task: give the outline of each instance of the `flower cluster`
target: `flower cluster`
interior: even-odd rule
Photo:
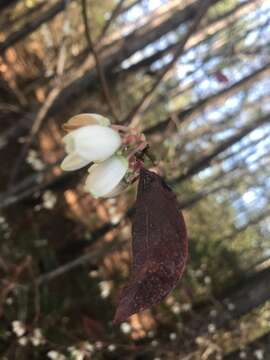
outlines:
[[[85,190],[90,193],[95,197],[108,197],[115,196],[121,192],[125,186],[124,179],[128,169],[128,161],[121,153],[122,139],[118,131],[112,128],[109,120],[101,115],[95,114],[81,114],[71,118],[64,126],[64,130],[67,131],[67,135],[63,138],[67,155],[61,164],[61,168],[66,171],[71,171],[79,169],[90,164],[88,171],[88,175],[86,179]]]
[[[12,322],[12,330],[18,339],[18,343],[22,346],[26,346],[28,343],[32,343],[32,345],[36,347],[41,345],[45,343],[45,339],[40,328],[36,328],[31,332],[28,331],[26,325],[22,322],[18,320],[16,320]]]

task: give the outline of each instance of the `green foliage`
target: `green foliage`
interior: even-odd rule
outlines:
[[[218,17],[223,15],[224,13],[229,11],[233,9],[237,4],[237,0],[225,0],[221,1],[218,1],[217,4],[213,5],[208,12],[209,19],[214,19]]]

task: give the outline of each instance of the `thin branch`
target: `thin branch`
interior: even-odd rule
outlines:
[[[212,160],[229,148],[240,141],[249,134],[257,128],[266,124],[270,124],[270,115],[269,113],[252,122],[245,126],[239,131],[235,134],[225,140],[220,142],[212,151],[196,160],[192,164],[183,174],[179,176],[177,180],[181,182],[193,176],[209,166]]]
[[[126,13],[127,12],[133,7],[141,3],[143,1],[141,0],[134,0],[133,2],[128,5],[125,6],[120,12],[120,14]]]
[[[102,66],[105,73],[111,75],[114,69],[122,63],[125,59],[146,46],[168,33],[187,21],[195,18],[195,10],[201,2],[198,0],[188,0],[183,4],[179,4],[169,11],[168,4],[164,4],[150,16],[144,17],[145,22],[141,24],[129,34],[116,40],[111,43],[101,47],[99,54],[102,52]],[[95,67],[93,67],[93,57],[91,53],[73,72],[66,72],[66,76],[62,79],[62,90],[49,111],[50,116],[60,112],[67,103],[74,100],[74,95],[78,96],[87,88],[96,86],[98,75]],[[161,15],[166,13],[166,17]],[[215,2],[222,0],[213,0]]]
[[[11,170],[10,183],[10,187],[11,189],[13,185],[18,173],[21,166],[28,152],[31,145],[41,126],[43,122],[43,121],[46,117],[51,106],[59,94],[60,90],[60,87],[56,87],[50,91],[43,105],[39,111],[33,123],[28,137],[20,154],[12,171]]]
[[[67,30],[68,26],[66,26],[68,21],[67,12],[65,12],[64,16],[63,31],[60,49],[59,50],[57,63],[56,70],[56,76],[55,85],[52,89],[48,94],[44,103],[38,112],[30,130],[26,143],[25,143],[12,171],[11,170],[10,183],[10,189],[12,187],[22,164],[36,135],[41,127],[43,122],[46,118],[52,105],[59,94],[61,90],[61,80],[63,76],[66,57],[66,41],[68,37]],[[64,4],[66,10],[70,0],[65,0]]]
[[[4,284],[1,289],[0,294],[0,319],[2,315],[4,310],[3,311],[3,306],[7,297],[17,286],[19,277],[20,277],[23,272],[31,266],[32,260],[31,256],[26,256],[26,257],[20,264],[16,266],[8,280],[5,279]]]
[[[230,86],[225,88],[218,92],[212,95],[206,97],[200,100],[188,107],[176,112],[179,123],[183,124],[182,123],[197,116],[204,108],[204,111],[207,107],[216,105],[220,102],[224,102],[224,100],[235,94],[241,90],[246,89],[252,85],[256,81],[264,77],[269,75],[270,61],[262,67],[248,75],[244,77],[240,80]],[[165,130],[171,121],[171,115],[165,119],[144,130],[144,133],[149,136],[154,134]]]
[[[27,22],[28,17],[29,19],[33,13],[35,17],[37,13],[38,13],[45,7],[46,3],[44,2],[42,2],[33,7],[32,7],[21,14],[18,15],[11,19],[6,19],[1,25],[1,31],[7,28],[11,29],[12,26],[17,25],[17,23],[23,21],[25,18]]]
[[[56,269],[38,277],[36,280],[36,284],[40,286],[51,281],[60,276],[65,274],[73,269],[84,265],[92,261],[96,261],[100,258],[104,258],[105,255],[114,251],[119,250],[124,246],[124,241],[118,242],[110,242],[106,244],[98,249],[94,251],[90,251],[78,257],[71,261],[56,268]]]
[[[105,24],[103,28],[99,37],[98,38],[97,43],[99,43],[106,35],[111,25],[115,19],[120,13],[122,9],[123,5],[126,0],[119,0],[119,1],[111,13],[109,18]]]
[[[5,41],[1,42],[0,43],[0,55],[4,54],[4,53],[9,47],[13,46],[18,42],[22,40],[27,36],[37,29],[44,23],[53,19],[56,15],[64,10],[66,5],[66,0],[59,0],[51,7],[47,10],[42,13],[32,21],[27,23],[20,29],[11,34]]]
[[[97,260],[101,256],[103,256],[111,251],[122,247],[124,243],[115,242],[107,244],[103,247],[96,250],[97,251],[87,253],[79,256],[73,260],[65,264],[60,266],[48,273],[41,276],[36,280],[39,286],[50,281],[69,272],[78,267],[82,266],[90,261]],[[205,198],[221,190],[227,189],[231,189],[236,183],[235,178],[232,181],[226,184],[217,185],[216,187],[196,193],[191,197],[183,201],[179,201],[179,205],[181,209],[185,209],[189,208],[193,206],[199,201],[203,198]],[[126,219],[131,217],[134,212],[134,207],[130,207],[127,211],[117,223],[107,223],[102,226],[96,230],[92,232],[91,236],[92,240],[92,243],[96,243],[99,239],[103,237],[110,231],[114,229],[119,227]],[[256,219],[257,222],[264,219],[266,215],[265,213]],[[169,184],[172,185],[177,183],[177,178],[170,181]],[[215,181],[217,181],[219,177],[223,174],[221,173],[216,176]],[[255,221],[254,221],[248,225],[252,225]],[[240,178],[239,175],[236,180]],[[269,216],[269,209],[267,214]],[[224,172],[224,176],[226,175]]]
[[[204,0],[206,1],[200,2],[198,10],[194,20],[183,38],[180,42],[175,52],[172,60],[167,64],[154,83],[150,89],[146,92],[138,103],[132,110],[123,120],[121,123],[128,124],[135,126],[139,118],[141,113],[147,109],[153,97],[155,91],[160,84],[175,64],[183,52],[186,44],[190,37],[196,30],[201,22],[202,18],[206,13],[211,5],[215,1],[211,0]]]
[[[88,21],[87,10],[87,0],[82,0],[82,15],[84,23],[86,39],[90,50],[93,54],[95,61],[98,74],[98,75],[100,79],[102,91],[106,102],[107,102],[108,106],[115,121],[116,123],[118,117],[112,101],[107,83],[99,57],[94,44],[92,38]]]

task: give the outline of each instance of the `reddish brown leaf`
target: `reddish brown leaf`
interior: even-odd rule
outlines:
[[[183,273],[187,259],[188,249],[186,229],[183,217],[179,210],[175,195],[160,176],[152,172],[142,168],[140,174],[136,204],[136,211],[133,223],[132,233],[133,237],[132,246],[133,259],[131,279],[127,287],[123,289],[120,298],[114,321],[116,323],[124,320],[133,314],[148,308],[160,302],[176,285]]]
[[[223,83],[228,83],[229,80],[227,76],[220,70],[219,70],[215,72],[214,75],[218,82]]]

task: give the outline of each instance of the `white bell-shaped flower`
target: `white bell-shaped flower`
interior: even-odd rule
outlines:
[[[100,162],[106,160],[114,154],[121,145],[121,137],[116,131],[107,126],[95,125],[83,126],[67,134],[63,139],[66,146],[66,152],[68,154],[61,164],[62,170],[69,171],[76,170],[92,162]]]
[[[115,155],[105,161],[101,163],[92,165],[89,169],[89,174],[86,180],[85,189],[86,191],[91,193],[95,197],[106,197],[111,194],[116,195],[114,190],[119,189],[119,185],[124,177],[128,169],[128,162],[123,156],[119,156]]]

